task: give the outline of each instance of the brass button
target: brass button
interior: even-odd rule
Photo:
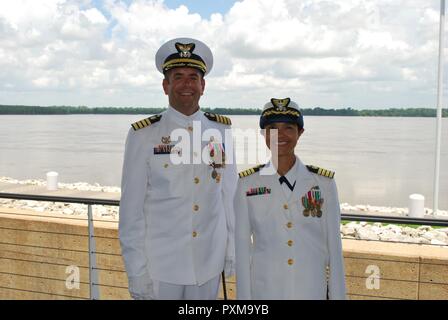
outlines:
[[[288,259],[288,263],[289,265],[293,265],[294,261],[293,259]]]
[[[200,179],[197,177],[194,178],[194,183],[197,184],[199,183]]]
[[[195,230],[192,234],[192,235],[194,238],[197,237],[197,233]]]
[[[169,166],[166,162],[164,165],[164,168],[167,168]]]
[[[288,222],[286,226],[288,227],[286,228],[292,228],[293,224],[292,226],[292,222]]]
[[[288,246],[292,246],[293,244],[293,240],[290,240],[287,242]]]
[[[192,126],[188,126],[188,128],[187,129],[192,132],[193,131],[193,127]]]
[[[194,211],[198,211],[199,210],[199,206],[198,205],[194,205],[193,208]]]
[[[285,204],[283,205],[284,209],[288,209],[288,204]]]

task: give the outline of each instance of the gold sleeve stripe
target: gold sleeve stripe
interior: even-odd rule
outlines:
[[[248,175],[247,169],[246,171],[240,172],[239,175],[240,178],[245,177]]]
[[[131,124],[132,128],[136,131],[143,128],[150,126],[150,125],[159,121],[160,121],[161,117],[161,115],[157,115],[144,119],[143,119]]]
[[[309,171],[319,175],[324,176],[329,178],[333,178],[335,174],[335,172],[330,170],[325,169],[310,165],[305,166],[307,167]]]
[[[204,114],[209,120],[217,122],[223,124],[227,125],[231,125],[232,124],[231,119],[225,116],[220,115],[207,112],[204,113]]]
[[[263,164],[261,165],[259,165],[253,168],[247,169],[239,173],[239,177],[241,178],[249,176],[257,172],[263,167],[266,166]]]
[[[230,119],[227,117],[220,115],[218,115],[219,122],[227,125],[230,125]]]

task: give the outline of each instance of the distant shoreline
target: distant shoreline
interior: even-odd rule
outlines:
[[[123,115],[128,114],[156,114],[164,111],[166,108],[127,107],[96,107],[92,108],[85,106],[36,106],[14,105],[0,105],[0,115],[65,115],[88,114],[119,114]],[[302,108],[303,115],[320,116],[342,116],[365,117],[436,117],[436,108],[397,108],[366,110],[358,110],[350,107],[346,108],[337,109],[314,107],[316,108]],[[253,108],[219,108],[201,108],[201,110],[212,112],[224,115],[261,115],[261,109]],[[442,117],[448,117],[448,109],[442,109]]]

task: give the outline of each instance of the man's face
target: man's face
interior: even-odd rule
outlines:
[[[294,149],[296,146],[299,138],[304,131],[303,128],[299,130],[298,125],[291,123],[275,122],[265,126],[265,135],[264,133],[266,144],[273,153],[273,148],[278,150],[278,156],[285,156],[294,154]]]
[[[199,104],[199,100],[204,91],[205,85],[205,81],[200,71],[193,68],[183,67],[181,68],[176,68],[169,70],[163,82],[163,88],[165,93],[169,98],[169,102],[171,106],[183,109],[193,108],[197,108]]]

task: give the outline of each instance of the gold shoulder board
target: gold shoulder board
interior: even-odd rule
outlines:
[[[217,122],[223,124],[227,125],[231,125],[231,119],[225,116],[220,115],[208,112],[205,112],[204,114],[209,120]]]
[[[332,171],[314,166],[310,165],[306,165],[307,169],[311,172],[322,176],[327,177],[331,179],[334,177],[335,173],[336,172]]]
[[[157,122],[161,120],[162,115],[155,115],[148,118],[143,119],[132,124],[133,129],[136,131],[140,129],[144,128],[151,125],[152,124]]]
[[[241,178],[249,176],[253,174],[258,171],[266,165],[264,164],[257,166],[243,171],[239,173],[239,178]]]

